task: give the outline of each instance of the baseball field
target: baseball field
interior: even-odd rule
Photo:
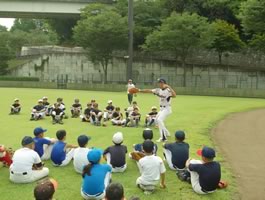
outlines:
[[[195,96],[177,96],[172,102],[173,114],[165,121],[171,133],[170,141],[174,141],[174,131],[183,129],[186,133],[186,140],[190,145],[190,154],[192,158],[200,159],[196,154],[196,150],[204,145],[214,146],[217,151],[217,156],[216,160],[220,162],[222,166],[222,179],[228,181],[229,185],[227,189],[219,190],[213,194],[205,196],[199,196],[192,191],[191,185],[180,181],[174,173],[167,166],[166,179],[167,188],[163,190],[159,188],[151,195],[146,196],[135,186],[135,182],[139,174],[137,167],[134,161],[127,159],[128,167],[127,171],[122,174],[113,174],[112,178],[113,182],[121,182],[124,186],[127,199],[132,196],[138,196],[144,200],[195,200],[199,199],[224,200],[237,199],[238,195],[236,182],[232,173],[231,166],[222,155],[219,147],[214,144],[210,132],[217,122],[224,118],[231,113],[265,107],[265,101],[261,99],[234,98]],[[33,136],[33,128],[40,126],[48,129],[46,136],[51,137],[55,137],[55,132],[60,129],[65,129],[67,132],[67,143],[77,144],[76,138],[81,134],[86,134],[92,137],[89,143],[89,147],[96,147],[104,149],[112,144],[111,138],[114,133],[118,131],[122,132],[124,136],[124,144],[131,150],[133,144],[138,143],[142,141],[142,127],[132,128],[114,127],[109,123],[107,127],[96,127],[83,122],[79,119],[65,119],[63,125],[53,125],[50,118],[38,121],[29,121],[31,108],[36,104],[38,99],[47,96],[50,103],[54,103],[57,97],[62,97],[66,105],[68,115],[70,115],[70,106],[72,105],[74,98],[79,98],[84,108],[87,102],[94,98],[99,104],[99,108],[103,110],[109,99],[113,100],[114,106],[120,106],[122,109],[128,106],[126,93],[103,92],[68,90],[26,89],[4,88],[0,88],[1,98],[0,105],[1,109],[0,116],[0,143],[15,149],[20,148],[21,138],[26,135]],[[55,194],[54,198],[58,200],[81,200],[80,189],[82,179],[80,175],[75,172],[72,163],[68,167],[58,168],[53,166],[48,160],[45,164],[50,170],[50,176],[59,182],[59,187]],[[20,185],[12,184],[9,180],[9,173],[7,168],[0,168],[0,200],[28,200],[33,199],[33,189],[37,183]],[[149,112],[151,106],[158,106],[158,100],[154,95],[146,94],[139,94],[135,99],[138,103],[142,116]],[[8,115],[10,106],[13,102],[14,98],[19,98],[22,105],[22,111],[20,115]],[[162,149],[161,144],[158,144],[158,155],[162,157]],[[158,130],[154,128],[155,139],[159,139]],[[142,118],[141,125],[145,124]]]

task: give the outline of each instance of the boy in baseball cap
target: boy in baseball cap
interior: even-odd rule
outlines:
[[[10,180],[15,183],[30,183],[48,176],[49,172],[49,169],[44,167],[40,157],[39,156],[33,149],[34,149],[35,145],[33,138],[29,136],[26,136],[23,138],[21,143],[23,147],[15,152],[13,158],[13,162],[11,166],[10,167]]]
[[[50,159],[51,153],[53,146],[53,145],[56,141],[55,139],[51,139],[46,137],[44,137],[44,135],[47,130],[48,129],[44,129],[41,127],[36,127],[33,132],[35,137],[33,138],[35,143],[35,146],[34,151],[36,151],[41,158],[42,160],[46,160]]]
[[[164,144],[163,146],[164,148],[164,155],[166,160],[168,164],[170,169],[175,170],[181,171],[181,170],[185,169],[185,164],[189,157],[189,144],[188,144],[184,142],[185,138],[185,132],[180,130],[178,131],[176,131],[175,136],[176,141],[173,143]]]
[[[44,118],[46,109],[45,110],[45,106],[43,104],[43,100],[41,99],[39,99],[38,102],[39,103],[32,108],[31,116],[30,120],[33,121],[31,120],[36,120],[36,121],[41,119]]]
[[[21,105],[18,98],[16,98],[15,97],[14,102],[11,106],[10,105],[11,109],[10,115],[17,114],[19,114],[21,110]]]
[[[146,127],[151,126],[154,124],[155,124],[156,117],[158,113],[157,111],[157,107],[153,106],[152,105],[151,111],[152,112],[150,112],[146,115],[145,124]]]
[[[221,168],[219,163],[215,161],[214,162],[215,155],[216,157],[215,151],[214,149],[206,146],[204,146],[203,149],[197,151],[197,154],[202,157],[200,158],[203,160],[193,160],[189,159],[186,164],[186,166],[190,172],[191,177],[191,181],[192,187],[195,192],[199,194],[206,194],[214,192],[218,187],[219,181],[220,183],[221,173]]]
[[[126,160],[127,147],[124,145],[122,145],[123,141],[123,134],[120,132],[118,132],[114,134],[113,137],[112,142],[113,140],[114,145],[109,147],[106,149],[105,150],[103,154],[104,154],[104,158],[106,159],[108,164],[112,166],[112,172],[123,172],[125,171],[127,167]]]

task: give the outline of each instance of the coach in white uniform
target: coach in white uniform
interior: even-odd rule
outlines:
[[[129,79],[128,82],[127,86],[126,84],[127,89],[127,93],[129,105],[131,105],[131,104],[133,100],[133,94],[130,94],[129,90],[133,88],[135,88],[135,86],[132,81],[132,79]]]
[[[38,180],[49,175],[49,169],[44,167],[38,154],[33,150],[35,145],[34,142],[33,138],[29,136],[25,136],[22,141],[22,146],[24,147],[16,151],[13,157],[13,163],[10,167],[10,180],[15,183],[30,183]]]
[[[153,93],[153,94],[158,96],[160,100],[160,110],[156,118],[157,123],[159,128],[160,136],[160,138],[156,141],[158,142],[165,141],[167,140],[167,136],[170,136],[170,134],[166,127],[165,126],[164,122],[167,117],[172,113],[171,106],[171,97],[174,98],[176,97],[176,92],[168,85],[166,83],[165,79],[161,78],[159,79],[158,80],[159,88],[153,89],[142,89],[144,90],[139,89],[139,92],[146,93]]]

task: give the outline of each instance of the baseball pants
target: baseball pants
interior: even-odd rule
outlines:
[[[159,129],[160,135],[160,139],[162,140],[166,140],[168,135],[169,137],[170,135],[170,134],[166,127],[165,126],[164,122],[167,117],[172,113],[171,107],[167,106],[168,107],[161,107],[161,109],[158,114],[156,119]]]
[[[45,167],[44,167],[40,170],[32,170],[31,172],[19,173],[15,173],[17,172],[10,171],[10,180],[15,183],[29,183],[34,182],[47,176],[48,176],[49,172],[49,169]]]

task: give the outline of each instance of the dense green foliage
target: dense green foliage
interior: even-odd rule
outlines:
[[[109,8],[101,5],[95,5],[83,11],[82,18],[78,23],[74,30],[74,37],[78,44],[84,48],[88,53],[89,58],[96,64],[100,63],[103,69],[104,73],[104,83],[108,82],[107,81],[107,75],[108,65],[111,61],[113,52],[117,50],[123,50],[126,48],[127,40],[127,32],[126,19],[120,15],[118,13],[108,9]]]

